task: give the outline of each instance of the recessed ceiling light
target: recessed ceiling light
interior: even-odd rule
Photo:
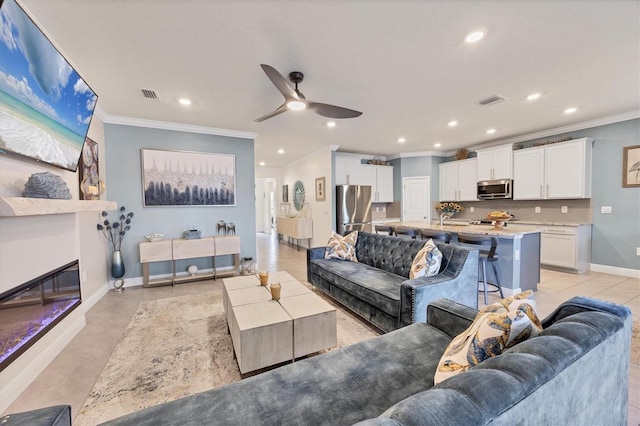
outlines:
[[[442,144],[440,143],[434,143],[434,147],[438,148],[441,147]]]
[[[458,121],[454,120],[453,120],[448,123],[449,128],[450,127],[454,127],[458,125]]]
[[[471,33],[466,36],[465,41],[468,43],[474,43],[480,40],[484,37],[484,32],[480,31],[476,31]]]
[[[487,134],[492,134],[496,132],[496,129],[492,128],[491,128],[487,130],[486,131]]]
[[[180,98],[179,101],[180,104],[186,106],[191,105],[191,101],[189,99],[185,98]]]
[[[284,152],[284,149],[278,149],[278,154],[284,154],[285,150]]]
[[[326,123],[326,126],[330,128],[334,128],[336,126],[336,122],[332,121],[330,121]]]
[[[541,95],[540,93],[533,93],[528,96],[527,95],[527,100],[531,101],[534,100],[538,99]]]
[[[303,110],[306,108],[306,104],[300,101],[295,101],[295,100],[287,103],[287,107],[291,110],[297,111],[302,110]]]
[[[402,143],[406,142],[406,138],[402,137],[398,138],[397,141],[398,143]]]
[[[265,162],[263,161],[262,161],[258,164],[261,166],[265,166]]]
[[[577,111],[577,108],[573,107],[571,107],[564,110],[565,115],[566,114],[570,114],[573,113]]]

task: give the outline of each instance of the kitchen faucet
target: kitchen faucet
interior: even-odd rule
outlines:
[[[445,219],[450,219],[451,217],[452,216],[445,212],[442,212],[440,216],[440,226],[442,229],[444,222]]]

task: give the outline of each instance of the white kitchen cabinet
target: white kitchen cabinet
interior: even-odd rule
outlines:
[[[439,164],[439,201],[477,201],[477,163],[476,158]]]
[[[481,150],[477,150],[477,180],[512,179],[512,144],[502,146]]]
[[[513,151],[514,200],[536,199],[564,199],[591,198],[591,162],[592,144],[593,138],[583,138],[576,140],[558,143],[545,146]]]
[[[336,156],[335,161],[335,184],[337,185],[360,184],[360,170],[361,166],[360,159],[348,156]]]
[[[541,248],[540,263],[542,265],[571,270],[580,273],[588,271],[590,267],[591,239],[591,225],[569,226],[556,226],[546,225],[541,227]]]
[[[370,185],[372,188],[372,202],[393,202],[393,166],[367,165],[360,165],[360,185]]]

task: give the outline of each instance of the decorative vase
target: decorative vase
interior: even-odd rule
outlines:
[[[114,279],[114,291],[124,291],[124,284],[125,280],[122,278],[125,273],[125,268],[123,260],[121,250],[116,250],[112,252],[111,274]]]
[[[122,254],[120,250],[115,250],[112,254],[112,258],[111,273],[112,277],[117,279],[122,277],[125,273],[125,268],[124,263],[122,258]]]

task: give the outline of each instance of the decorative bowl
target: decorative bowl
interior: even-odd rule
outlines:
[[[151,242],[159,241],[163,239],[164,235],[165,234],[157,233],[153,233],[145,236],[146,239]]]

